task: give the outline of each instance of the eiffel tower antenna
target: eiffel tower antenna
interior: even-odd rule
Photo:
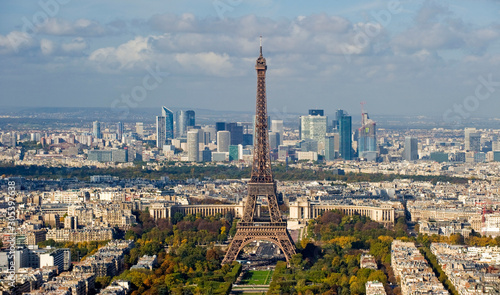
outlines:
[[[235,260],[242,249],[251,242],[259,240],[264,240],[272,243],[279,247],[285,256],[289,264],[292,256],[296,253],[294,244],[287,230],[287,222],[283,221],[279,209],[276,193],[276,183],[273,178],[269,153],[268,132],[267,100],[266,95],[266,84],[265,79],[267,67],[266,59],[262,56],[262,36],[260,42],[260,55],[257,59],[255,67],[257,74],[256,121],[254,133],[255,140],[251,176],[248,186],[248,195],[244,207],[242,220],[237,225],[237,230],[222,262],[224,264],[228,264]],[[262,197],[267,198],[269,206],[270,215],[268,219],[264,219],[254,216],[257,198]]]
[[[262,56],[263,55],[262,50],[262,36],[260,36],[260,56]]]

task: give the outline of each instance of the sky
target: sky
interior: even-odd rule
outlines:
[[[319,1],[221,0],[168,1],[98,0],[1,0],[0,8],[0,107],[107,107],[127,115],[138,108],[147,107],[197,108],[238,111],[254,111],[255,105],[256,75],[254,65],[259,53],[259,36],[263,35],[263,51],[267,61],[267,93],[269,114],[306,113],[308,109],[320,108],[331,114],[338,108],[359,114],[363,101],[365,110],[374,115],[430,115],[442,117],[444,121],[462,121],[477,117],[496,117],[500,106],[500,0],[384,1]]]

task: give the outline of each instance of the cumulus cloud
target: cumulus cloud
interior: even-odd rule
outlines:
[[[183,68],[189,71],[197,71],[201,70],[202,72],[210,75],[221,76],[230,76],[233,72],[233,65],[230,60],[230,57],[226,54],[217,54],[213,52],[203,52],[194,54],[184,53],[176,54],[175,59]]]
[[[416,14],[415,21],[413,25],[394,37],[391,43],[393,47],[394,51],[401,53],[405,52],[411,54],[423,50],[429,50],[433,51],[442,50],[454,50],[459,49],[468,52],[473,52],[477,53],[482,52],[488,48],[499,36],[498,29],[498,25],[491,25],[483,27],[478,27],[471,24],[467,24],[451,12],[448,7],[434,2],[426,1]]]
[[[50,18],[44,23],[38,27],[37,32],[41,34],[53,35],[58,36],[72,36],[89,37],[102,36],[109,33],[106,27],[97,22],[86,19],[79,19],[75,21],[70,21],[62,19],[54,18]]]
[[[92,62],[101,70],[113,70],[132,69],[136,66],[140,66],[152,59],[150,38],[151,39],[155,37],[145,37],[139,36],[134,39],[127,42],[116,47],[109,47],[97,49],[90,54],[89,59]]]
[[[81,52],[89,48],[89,45],[84,38],[80,37],[78,37],[67,43],[63,43],[61,46],[63,51],[69,53],[77,52]]]
[[[447,7],[427,1],[415,14],[414,23],[396,35],[392,34],[390,26],[386,27],[372,19],[361,22],[353,22],[344,17],[328,15],[324,13],[297,17],[293,19],[273,19],[251,15],[235,18],[218,19],[214,18],[198,18],[191,14],[176,15],[170,14],[160,14],[152,16],[147,23],[160,33],[136,37],[118,46],[101,48],[93,51],[89,58],[99,70],[131,70],[143,67],[148,62],[158,62],[172,68],[173,72],[220,76],[222,72],[238,75],[243,72],[237,69],[241,66],[250,64],[257,52],[258,36],[264,35],[264,50],[273,65],[274,74],[289,77],[307,71],[312,75],[334,75],[339,73],[342,67],[354,61],[357,67],[364,67],[363,76],[385,68],[379,66],[384,56],[389,60],[401,56],[401,63],[416,63],[415,70],[425,71],[427,62],[445,66],[438,52],[442,50],[454,50],[458,49],[476,53],[487,49],[498,37],[497,28],[491,27],[472,28],[453,15]],[[393,73],[405,67],[397,63],[391,69]]]
[[[54,52],[55,46],[53,42],[49,40],[45,39],[42,39],[40,42],[40,46],[41,50],[44,55],[50,55]]]
[[[35,46],[37,42],[34,39],[30,34],[23,32],[17,31],[13,31],[6,35],[7,36],[0,35],[0,52],[1,54],[17,52],[21,50]]]

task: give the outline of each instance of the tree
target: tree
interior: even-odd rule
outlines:
[[[449,238],[450,243],[456,245],[463,245],[465,244],[465,240],[463,236],[460,234],[451,234]]]
[[[95,285],[96,289],[102,289],[108,286],[111,281],[111,277],[107,276],[103,276],[105,277],[99,277],[95,278]]]
[[[184,215],[180,212],[176,212],[172,218],[172,224],[176,224],[184,219]]]
[[[387,282],[387,278],[385,274],[381,270],[377,270],[377,271],[372,272],[369,276],[367,280],[368,281],[377,281],[381,282],[385,285]]]

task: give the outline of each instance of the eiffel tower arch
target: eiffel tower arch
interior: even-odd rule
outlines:
[[[255,68],[257,72],[256,122],[255,126],[254,135],[255,139],[251,179],[248,184],[248,194],[244,208],[243,216],[241,220],[237,225],[237,230],[222,262],[224,264],[228,264],[235,260],[242,249],[248,244],[253,241],[261,240],[270,242],[278,246],[284,255],[288,263],[290,263],[291,257],[296,253],[294,244],[287,229],[287,223],[282,218],[279,208],[276,195],[276,183],[273,178],[269,153],[268,134],[267,102],[266,95],[266,85],[265,78],[267,67],[266,61],[262,53],[262,41],[260,47],[260,55],[256,62]],[[267,198],[269,206],[269,218],[261,218],[254,216],[256,202],[259,197]]]

